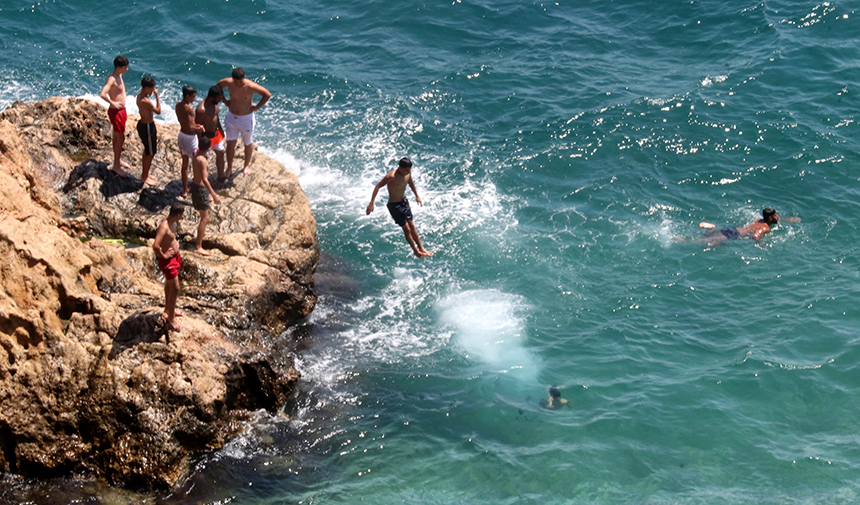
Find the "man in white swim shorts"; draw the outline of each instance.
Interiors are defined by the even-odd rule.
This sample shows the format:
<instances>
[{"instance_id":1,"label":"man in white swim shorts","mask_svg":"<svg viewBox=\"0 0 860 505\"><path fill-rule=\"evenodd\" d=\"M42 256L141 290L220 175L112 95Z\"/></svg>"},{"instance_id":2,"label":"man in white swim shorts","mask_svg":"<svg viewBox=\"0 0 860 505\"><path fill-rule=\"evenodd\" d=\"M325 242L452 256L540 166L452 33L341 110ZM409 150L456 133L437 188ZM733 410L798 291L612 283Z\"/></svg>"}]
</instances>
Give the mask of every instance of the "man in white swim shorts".
<instances>
[{"instance_id":1,"label":"man in white swim shorts","mask_svg":"<svg viewBox=\"0 0 860 505\"><path fill-rule=\"evenodd\" d=\"M198 139L197 134L206 132L204 126L200 125L195 122L194 108L192 104L196 98L197 93L195 88L186 85L182 87L183 99L176 103L175 110L180 126L180 132L178 136L179 149L182 156L181 174L183 189L182 198L187 197L189 192L188 177L188 171L189 161L196 156L198 147Z\"/></svg>"},{"instance_id":2,"label":"man in white swim shorts","mask_svg":"<svg viewBox=\"0 0 860 505\"><path fill-rule=\"evenodd\" d=\"M227 170L226 177L232 177L232 168L236 145L240 135L244 145L244 174L250 174L249 168L253 154L253 132L255 124L254 112L262 108L272 95L268 90L256 83L246 79L244 70L236 67L232 72L232 77L220 80L216 85L220 88L227 88L229 97L223 99L229 110L225 117L225 124ZM254 93L262 97L256 105L252 104Z\"/></svg>"}]
</instances>

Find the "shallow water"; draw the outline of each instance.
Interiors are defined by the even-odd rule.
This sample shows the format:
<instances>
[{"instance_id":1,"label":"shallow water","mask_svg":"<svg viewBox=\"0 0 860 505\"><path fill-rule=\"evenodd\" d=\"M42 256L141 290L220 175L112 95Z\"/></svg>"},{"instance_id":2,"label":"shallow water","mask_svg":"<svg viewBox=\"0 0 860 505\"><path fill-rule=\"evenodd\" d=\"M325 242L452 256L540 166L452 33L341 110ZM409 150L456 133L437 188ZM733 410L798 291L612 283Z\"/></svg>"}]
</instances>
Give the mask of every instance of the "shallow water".
<instances>
[{"instance_id":1,"label":"shallow water","mask_svg":"<svg viewBox=\"0 0 860 505\"><path fill-rule=\"evenodd\" d=\"M318 275L320 303L312 316L282 339L298 338L298 363L304 378L289 421L261 414L244 436L198 463L198 474L167 503L852 503L858 501L857 360L858 200L856 109L858 44L857 3L699 1L656 4L649 2L383 2L164 1L120 7L102 0L28 3L13 1L0 5L0 106L54 95L97 96L118 52L131 58L127 87L135 92L141 75L155 75L165 104L174 104L184 83L203 91L237 65L275 94L258 116L259 147L297 173L318 221L324 260ZM364 213L373 185L404 155L412 157L422 208L411 197L416 226L433 259L416 260L381 204L369 218ZM765 205L803 222L780 225L757 245L748 239L713 247L677 239L701 236L700 220L733 227L754 221ZM57 490L84 501L112 499L72 480L35 484L12 479L0 497L46 503ZM549 412L538 405L557 384L572 407Z\"/></svg>"}]
</instances>

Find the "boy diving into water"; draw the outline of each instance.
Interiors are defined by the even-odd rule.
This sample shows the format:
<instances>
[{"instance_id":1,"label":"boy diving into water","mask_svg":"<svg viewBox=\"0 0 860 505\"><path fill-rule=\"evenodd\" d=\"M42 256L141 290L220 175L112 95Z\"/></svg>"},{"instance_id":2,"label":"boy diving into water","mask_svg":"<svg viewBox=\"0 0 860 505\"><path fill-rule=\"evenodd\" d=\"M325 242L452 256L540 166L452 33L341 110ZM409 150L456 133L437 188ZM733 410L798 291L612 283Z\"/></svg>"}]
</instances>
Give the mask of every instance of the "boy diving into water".
<instances>
[{"instance_id":1,"label":"boy diving into water","mask_svg":"<svg viewBox=\"0 0 860 505\"><path fill-rule=\"evenodd\" d=\"M398 168L386 174L380 182L374 188L370 203L365 211L368 216L374 209L374 203L378 192L382 187L387 186L389 194L388 210L397 225L403 229L407 241L412 249L415 256L419 258L433 256L433 254L424 249L414 224L411 209L405 195L407 184L411 189L417 202L423 206L423 202L419 196L411 176L412 161L408 158L404 157L400 159Z\"/></svg>"}]
</instances>

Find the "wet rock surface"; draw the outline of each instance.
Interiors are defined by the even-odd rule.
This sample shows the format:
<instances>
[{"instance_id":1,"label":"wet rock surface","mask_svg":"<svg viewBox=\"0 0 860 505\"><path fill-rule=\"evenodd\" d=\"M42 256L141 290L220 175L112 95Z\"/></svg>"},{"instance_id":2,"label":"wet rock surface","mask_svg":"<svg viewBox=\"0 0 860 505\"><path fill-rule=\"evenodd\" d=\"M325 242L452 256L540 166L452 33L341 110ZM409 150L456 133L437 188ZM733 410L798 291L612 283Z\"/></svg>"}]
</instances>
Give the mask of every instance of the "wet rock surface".
<instances>
[{"instance_id":1,"label":"wet rock surface","mask_svg":"<svg viewBox=\"0 0 860 505\"><path fill-rule=\"evenodd\" d=\"M289 400L299 376L288 353L273 343L286 325L309 314L314 307L313 274L320 258L315 221L296 177L274 160L255 152L251 175L240 174L226 185L216 182L213 156L210 180L223 201L213 210L204 247L213 253L203 257L183 248L178 307L183 313L180 332L167 332L159 318L163 310L163 281L151 250L152 239L169 206L182 200L175 126L159 124L159 143L151 174L160 182L157 188L143 188L139 180L119 178L111 170L111 132L105 108L87 100L53 98L39 103L16 103L0 115L0 275L4 289L0 291L0 470L35 477L48 477L76 472L95 475L115 484L136 487L174 487L186 477L192 455L219 448L238 431L249 412L260 408L275 413ZM139 176L142 148L133 130L138 118L130 116L123 157L132 167L130 173ZM179 225L179 242L188 247L196 234L197 214L189 207Z\"/></svg>"}]
</instances>

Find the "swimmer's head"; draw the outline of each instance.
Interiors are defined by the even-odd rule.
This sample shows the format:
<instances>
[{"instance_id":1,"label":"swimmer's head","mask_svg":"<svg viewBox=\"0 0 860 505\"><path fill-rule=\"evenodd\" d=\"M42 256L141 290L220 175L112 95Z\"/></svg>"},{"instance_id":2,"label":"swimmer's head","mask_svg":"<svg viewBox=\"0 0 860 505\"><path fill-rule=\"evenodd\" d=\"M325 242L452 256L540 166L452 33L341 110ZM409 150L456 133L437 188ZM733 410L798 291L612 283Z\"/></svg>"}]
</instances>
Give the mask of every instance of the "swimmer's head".
<instances>
[{"instance_id":1,"label":"swimmer's head","mask_svg":"<svg viewBox=\"0 0 860 505\"><path fill-rule=\"evenodd\" d=\"M119 55L114 59L114 64L115 68L129 67L129 61L125 56Z\"/></svg>"},{"instance_id":2,"label":"swimmer's head","mask_svg":"<svg viewBox=\"0 0 860 505\"><path fill-rule=\"evenodd\" d=\"M778 216L776 212L773 208L765 208L762 212L763 219L766 223L771 224L776 224L778 221Z\"/></svg>"},{"instance_id":3,"label":"swimmer's head","mask_svg":"<svg viewBox=\"0 0 860 505\"><path fill-rule=\"evenodd\" d=\"M561 398L561 394L557 387L553 386L549 388L549 393L552 398L556 399Z\"/></svg>"},{"instance_id":4,"label":"swimmer's head","mask_svg":"<svg viewBox=\"0 0 860 505\"><path fill-rule=\"evenodd\" d=\"M411 170L411 169L413 165L411 161L408 157L404 157L399 160L399 168L402 168Z\"/></svg>"},{"instance_id":5,"label":"swimmer's head","mask_svg":"<svg viewBox=\"0 0 860 505\"><path fill-rule=\"evenodd\" d=\"M156 84L153 78L148 76L141 79L141 88L144 89L149 88L153 88L157 85Z\"/></svg>"},{"instance_id":6,"label":"swimmer's head","mask_svg":"<svg viewBox=\"0 0 860 505\"><path fill-rule=\"evenodd\" d=\"M234 69L233 68L232 75L231 73L232 78L237 80L241 80L245 78L245 73L243 69L238 67Z\"/></svg>"}]
</instances>

